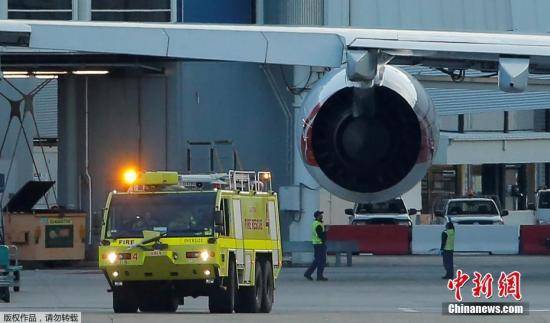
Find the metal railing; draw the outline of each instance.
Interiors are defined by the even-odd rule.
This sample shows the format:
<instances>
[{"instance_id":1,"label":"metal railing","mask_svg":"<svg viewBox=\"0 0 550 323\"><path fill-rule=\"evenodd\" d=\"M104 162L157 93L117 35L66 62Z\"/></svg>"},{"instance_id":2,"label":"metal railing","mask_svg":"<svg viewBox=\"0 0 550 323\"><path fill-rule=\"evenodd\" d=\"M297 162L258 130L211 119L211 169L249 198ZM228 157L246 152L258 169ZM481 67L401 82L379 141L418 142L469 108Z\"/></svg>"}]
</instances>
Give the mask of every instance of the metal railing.
<instances>
[{"instance_id":1,"label":"metal railing","mask_svg":"<svg viewBox=\"0 0 550 323\"><path fill-rule=\"evenodd\" d=\"M272 192L271 174L270 172L264 171L257 172L251 171L237 171L231 170L229 173L229 185L231 190L247 192L253 191L258 192Z\"/></svg>"}]
</instances>

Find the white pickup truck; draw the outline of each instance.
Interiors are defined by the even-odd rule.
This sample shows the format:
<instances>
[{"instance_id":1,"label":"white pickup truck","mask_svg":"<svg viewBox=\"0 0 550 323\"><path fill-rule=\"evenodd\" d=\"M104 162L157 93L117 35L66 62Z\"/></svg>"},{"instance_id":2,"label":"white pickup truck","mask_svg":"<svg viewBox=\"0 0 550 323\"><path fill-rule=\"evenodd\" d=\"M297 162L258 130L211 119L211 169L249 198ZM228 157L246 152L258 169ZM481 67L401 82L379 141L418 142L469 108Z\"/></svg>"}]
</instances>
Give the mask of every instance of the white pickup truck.
<instances>
[{"instance_id":1,"label":"white pickup truck","mask_svg":"<svg viewBox=\"0 0 550 323\"><path fill-rule=\"evenodd\" d=\"M396 198L385 202L375 203L356 203L353 209L346 209L345 213L350 216L350 224L355 225L368 225L372 224L395 225L403 225L412 226L412 221L409 215L415 215L418 211L414 209L407 210L403 201L401 198Z\"/></svg>"},{"instance_id":2,"label":"white pickup truck","mask_svg":"<svg viewBox=\"0 0 550 323\"><path fill-rule=\"evenodd\" d=\"M456 224L478 224L483 225L490 224L504 224L502 216L508 216L508 211L504 210L500 211L494 200L490 198L474 197L466 197L462 198L457 198L443 199L437 202L434 208L434 214L433 223L438 224L444 224L450 220L452 222Z\"/></svg>"},{"instance_id":3,"label":"white pickup truck","mask_svg":"<svg viewBox=\"0 0 550 323\"><path fill-rule=\"evenodd\" d=\"M550 224L550 189L545 189L543 190L539 190L536 195L536 203L528 205L530 209L534 210L536 219L538 224Z\"/></svg>"}]
</instances>

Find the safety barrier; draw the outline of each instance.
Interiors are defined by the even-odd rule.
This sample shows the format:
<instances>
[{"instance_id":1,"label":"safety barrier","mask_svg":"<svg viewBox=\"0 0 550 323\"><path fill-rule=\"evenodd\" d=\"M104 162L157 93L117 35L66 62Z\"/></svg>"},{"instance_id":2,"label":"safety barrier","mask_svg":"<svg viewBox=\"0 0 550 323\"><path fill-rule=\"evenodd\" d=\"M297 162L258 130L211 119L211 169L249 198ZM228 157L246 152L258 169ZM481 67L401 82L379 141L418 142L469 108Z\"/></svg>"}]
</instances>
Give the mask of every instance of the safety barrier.
<instances>
[{"instance_id":1,"label":"safety barrier","mask_svg":"<svg viewBox=\"0 0 550 323\"><path fill-rule=\"evenodd\" d=\"M350 267L352 266L352 255L359 252L359 250L356 241L327 241L327 254L335 256L335 266L337 267L341 266L341 256L344 255L346 256L346 265ZM283 241L282 243L283 255L290 255L290 264L300 264L300 261L294 262L292 259L292 255L295 253L308 253L312 254L314 250L311 241ZM312 261L308 259L308 264Z\"/></svg>"},{"instance_id":2,"label":"safety barrier","mask_svg":"<svg viewBox=\"0 0 550 323\"><path fill-rule=\"evenodd\" d=\"M518 210L514 211L509 211L509 215L504 217L503 216L504 224L509 225L533 225L537 223L535 215L533 210Z\"/></svg>"},{"instance_id":3,"label":"safety barrier","mask_svg":"<svg viewBox=\"0 0 550 323\"><path fill-rule=\"evenodd\" d=\"M520 254L550 254L550 225L522 225L520 228Z\"/></svg>"},{"instance_id":4,"label":"safety barrier","mask_svg":"<svg viewBox=\"0 0 550 323\"><path fill-rule=\"evenodd\" d=\"M519 254L519 226L513 225L455 225L456 232L455 249L456 252L486 252L492 254ZM412 243L411 248L413 254L438 254L441 243L441 234L444 229L443 225L421 225L412 227Z\"/></svg>"},{"instance_id":5,"label":"safety barrier","mask_svg":"<svg viewBox=\"0 0 550 323\"><path fill-rule=\"evenodd\" d=\"M327 234L327 241L356 241L360 252L363 253L371 253L377 255L401 255L410 254L411 229L407 226L395 225L370 225L366 226L352 225L334 225L329 227Z\"/></svg>"},{"instance_id":6,"label":"safety barrier","mask_svg":"<svg viewBox=\"0 0 550 323\"><path fill-rule=\"evenodd\" d=\"M412 235L411 248L412 254L435 254L439 253L441 241L441 234L444 229L444 225L417 225L412 227Z\"/></svg>"}]
</instances>

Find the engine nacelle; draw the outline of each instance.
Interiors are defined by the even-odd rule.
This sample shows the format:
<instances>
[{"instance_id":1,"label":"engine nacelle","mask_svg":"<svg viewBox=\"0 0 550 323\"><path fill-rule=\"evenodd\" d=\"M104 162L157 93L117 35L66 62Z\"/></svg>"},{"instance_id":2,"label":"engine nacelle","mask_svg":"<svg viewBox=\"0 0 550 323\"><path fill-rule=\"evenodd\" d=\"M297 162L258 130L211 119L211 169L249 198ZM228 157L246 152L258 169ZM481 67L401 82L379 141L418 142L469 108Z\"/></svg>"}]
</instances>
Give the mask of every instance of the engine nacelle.
<instances>
[{"instance_id":1,"label":"engine nacelle","mask_svg":"<svg viewBox=\"0 0 550 323\"><path fill-rule=\"evenodd\" d=\"M304 122L301 144L302 158L308 171L325 189L346 200L358 202L375 202L384 201L401 195L409 190L422 179L431 165L438 143L439 131L433 102L419 82L409 74L396 67L388 65L384 67L380 78L373 87L366 88L359 83L352 82L347 78L345 69L333 70L323 77L306 98L303 104L307 117Z\"/></svg>"}]
</instances>

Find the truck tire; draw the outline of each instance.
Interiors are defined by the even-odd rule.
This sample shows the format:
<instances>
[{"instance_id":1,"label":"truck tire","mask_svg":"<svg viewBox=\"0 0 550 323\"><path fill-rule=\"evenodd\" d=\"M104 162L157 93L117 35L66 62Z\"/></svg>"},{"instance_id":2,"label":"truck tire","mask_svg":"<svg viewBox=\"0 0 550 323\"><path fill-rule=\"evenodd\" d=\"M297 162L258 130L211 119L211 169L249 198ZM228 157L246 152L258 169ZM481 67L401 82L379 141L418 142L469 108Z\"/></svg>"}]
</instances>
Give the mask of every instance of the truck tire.
<instances>
[{"instance_id":1,"label":"truck tire","mask_svg":"<svg viewBox=\"0 0 550 323\"><path fill-rule=\"evenodd\" d=\"M159 313L163 312L168 313L172 313L176 312L180 302L178 298L174 296L170 290L154 289L155 290L150 290L144 295L139 303L139 310L142 312L155 312Z\"/></svg>"},{"instance_id":2,"label":"truck tire","mask_svg":"<svg viewBox=\"0 0 550 323\"><path fill-rule=\"evenodd\" d=\"M237 278L235 261L231 257L229 264L228 272L228 276L222 280L222 287L217 288L213 290L209 297L209 309L211 313L233 313L235 306L237 294L237 285L238 283Z\"/></svg>"},{"instance_id":3,"label":"truck tire","mask_svg":"<svg viewBox=\"0 0 550 323\"><path fill-rule=\"evenodd\" d=\"M264 283L263 288L261 307L261 313L270 313L271 311L274 300L274 282L272 262L268 260L263 262L262 261L263 283Z\"/></svg>"},{"instance_id":4,"label":"truck tire","mask_svg":"<svg viewBox=\"0 0 550 323\"><path fill-rule=\"evenodd\" d=\"M157 299L159 303L157 307L157 312L173 313L177 311L180 301L171 291L167 291L169 292L161 292Z\"/></svg>"},{"instance_id":5,"label":"truck tire","mask_svg":"<svg viewBox=\"0 0 550 323\"><path fill-rule=\"evenodd\" d=\"M255 282L254 286L240 287L238 295L239 295L237 305L236 311L242 313L259 313L261 309L263 290L264 285L262 271L262 267L259 260L256 260L255 265Z\"/></svg>"},{"instance_id":6,"label":"truck tire","mask_svg":"<svg viewBox=\"0 0 550 323\"><path fill-rule=\"evenodd\" d=\"M178 300L175 298L164 297L152 300L142 301L138 308L141 312L162 313L173 313L177 311L178 305Z\"/></svg>"},{"instance_id":7,"label":"truck tire","mask_svg":"<svg viewBox=\"0 0 550 323\"><path fill-rule=\"evenodd\" d=\"M9 287L1 287L0 290L0 300L1 300L7 303L10 303L10 291Z\"/></svg>"},{"instance_id":8,"label":"truck tire","mask_svg":"<svg viewBox=\"0 0 550 323\"><path fill-rule=\"evenodd\" d=\"M14 280L18 285L20 281L20 271L15 271L14 274ZM14 286L13 288L14 292L19 292L20 290L20 286Z\"/></svg>"},{"instance_id":9,"label":"truck tire","mask_svg":"<svg viewBox=\"0 0 550 323\"><path fill-rule=\"evenodd\" d=\"M168 296L165 302L165 312L169 313L173 313L177 312L178 307L180 302L178 298L174 296L170 296L169 298Z\"/></svg>"},{"instance_id":10,"label":"truck tire","mask_svg":"<svg viewBox=\"0 0 550 323\"><path fill-rule=\"evenodd\" d=\"M113 290L113 309L115 313L136 313L138 309L138 305L134 293L127 287L115 287Z\"/></svg>"}]
</instances>

